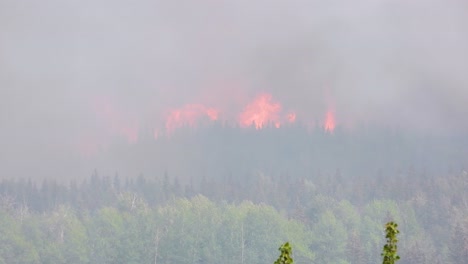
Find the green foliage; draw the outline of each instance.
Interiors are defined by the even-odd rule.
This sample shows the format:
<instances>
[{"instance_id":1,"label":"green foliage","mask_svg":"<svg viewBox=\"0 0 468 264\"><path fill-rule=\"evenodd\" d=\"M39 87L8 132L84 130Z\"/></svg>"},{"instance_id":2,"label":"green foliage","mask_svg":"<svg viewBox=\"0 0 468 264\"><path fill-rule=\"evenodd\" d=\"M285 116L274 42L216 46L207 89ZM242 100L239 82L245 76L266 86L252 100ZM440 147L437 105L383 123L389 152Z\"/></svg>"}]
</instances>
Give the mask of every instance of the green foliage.
<instances>
[{"instance_id":1,"label":"green foliage","mask_svg":"<svg viewBox=\"0 0 468 264\"><path fill-rule=\"evenodd\" d=\"M383 264L393 264L401 258L397 254L397 244L398 240L397 238L397 234L399 234L398 226L395 222L391 221L386 224L385 228L387 243L384 245L382 254L381 254L383 258Z\"/></svg>"},{"instance_id":2,"label":"green foliage","mask_svg":"<svg viewBox=\"0 0 468 264\"><path fill-rule=\"evenodd\" d=\"M20 222L17 221L0 208L0 264L3 263L13 264L20 263L39 263L38 255L35 249L31 243L27 240L23 234L21 229Z\"/></svg>"},{"instance_id":3,"label":"green foliage","mask_svg":"<svg viewBox=\"0 0 468 264\"><path fill-rule=\"evenodd\" d=\"M293 258L292 257L292 249L288 241L286 243L280 246L279 250L281 253L279 257L274 263L275 264L293 264L294 262Z\"/></svg>"},{"instance_id":4,"label":"green foliage","mask_svg":"<svg viewBox=\"0 0 468 264\"><path fill-rule=\"evenodd\" d=\"M334 214L331 210L327 210L326 212L322 213L317 223L312 227L313 237L311 243L311 248L317 253L316 261L320 263L342 263L346 257L347 230L340 220Z\"/></svg>"},{"instance_id":5,"label":"green foliage","mask_svg":"<svg viewBox=\"0 0 468 264\"><path fill-rule=\"evenodd\" d=\"M242 264L273 263L277 256L271 254L284 240L294 245L294 259L296 263L333 263L337 264L380 263L382 259L382 222L393 220L401 225L400 249L398 253L407 264L426 263L464 263L468 255L468 224L466 220L468 195L457 189L462 184L456 176L436 179L424 186L436 195L427 196L418 192L404 192L404 197L383 195L377 181L369 181L361 188L358 180L355 186L349 188L364 196L357 200L344 192L330 193L337 180L322 181L318 177L314 183L318 188L306 187L308 179L276 178L260 174L259 179L252 179L242 182L234 177L222 182L207 182L208 197L197 195L196 187L191 186L190 196L176 198L171 178L167 179L169 199L163 199L162 185L160 179L140 178L135 182L130 180L110 186L108 179L96 177L89 183L75 186L68 191L57 184L46 184L43 189L26 188L21 182L0 182L0 263L89 263L132 263L187 264L211 263ZM396 179L390 177L382 179L391 190L399 190L403 186L420 186L412 179ZM19 201L6 194L2 194L2 190L8 193L16 192L25 194ZM44 206L40 200L47 199L52 207ZM364 188L372 188L373 192L367 195ZM450 213L450 217L442 216L441 211ZM221 189L225 190L225 194L215 193ZM298 190L289 193L283 190ZM68 197L69 203L62 199ZM26 194L35 194L29 198Z\"/></svg>"}]
</instances>

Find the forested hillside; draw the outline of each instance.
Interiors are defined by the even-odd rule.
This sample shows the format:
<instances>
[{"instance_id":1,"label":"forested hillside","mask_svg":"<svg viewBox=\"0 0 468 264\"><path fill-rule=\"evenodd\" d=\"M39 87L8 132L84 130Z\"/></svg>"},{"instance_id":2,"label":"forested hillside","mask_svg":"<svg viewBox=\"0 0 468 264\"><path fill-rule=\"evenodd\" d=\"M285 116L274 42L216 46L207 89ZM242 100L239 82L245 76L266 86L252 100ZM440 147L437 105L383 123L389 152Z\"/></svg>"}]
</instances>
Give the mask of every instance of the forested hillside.
<instances>
[{"instance_id":1,"label":"forested hillside","mask_svg":"<svg viewBox=\"0 0 468 264\"><path fill-rule=\"evenodd\" d=\"M396 227L398 223L398 264L468 264L468 0L210 0L200 1L178 0L0 0L0 264L271 264L276 260L279 245L292 246L295 264L382 264L382 248L389 238L388 264L396 258ZM393 235L384 236L385 228L395 229Z\"/></svg>"},{"instance_id":2,"label":"forested hillside","mask_svg":"<svg viewBox=\"0 0 468 264\"><path fill-rule=\"evenodd\" d=\"M333 132L327 131L321 126L310 127L300 123L287 125L277 128L272 124L267 125L258 131L255 127L244 128L219 122L209 122L203 125L179 128L169 135L160 135L155 139L151 129L142 131L137 142L130 143L125 140L115 140L112 145L100 149L93 155L82 161L77 169L90 168L85 177L90 175L95 167L101 175L113 177L116 173L122 177L135 177L141 174L148 177L155 177L165 173L183 183L189 183L191 179L195 181L203 178L220 180L228 177L250 181L252 174L264 174L269 177L279 177L315 179L324 179L340 173L343 184L356 180L360 181L367 177L374 178L379 177L402 178L420 176L424 179L462 171L468 167L468 139L463 131L442 134L430 130L421 132L403 128L394 128L375 124L357 125L353 128L337 126ZM61 175L50 175L58 179L67 181L71 178L65 173Z\"/></svg>"},{"instance_id":3,"label":"forested hillside","mask_svg":"<svg viewBox=\"0 0 468 264\"><path fill-rule=\"evenodd\" d=\"M379 263L383 242L383 224L390 220L398 221L401 229L400 252L402 259L399 263L463 263L468 257L467 239L468 235L468 175L464 170L437 176L429 176L421 172L408 170L394 176L364 175L353 180L345 179L341 173L315 175L308 178L282 174L278 176L257 172L241 177L235 175L219 177L214 175L198 178L194 177L186 183L163 172L159 175L134 177L108 176L95 172L90 178L65 184L50 179L40 183L30 180L3 180L0 184L1 209L0 244L0 263L254 263L273 263L277 246L288 239L293 244L296 263Z\"/></svg>"}]
</instances>

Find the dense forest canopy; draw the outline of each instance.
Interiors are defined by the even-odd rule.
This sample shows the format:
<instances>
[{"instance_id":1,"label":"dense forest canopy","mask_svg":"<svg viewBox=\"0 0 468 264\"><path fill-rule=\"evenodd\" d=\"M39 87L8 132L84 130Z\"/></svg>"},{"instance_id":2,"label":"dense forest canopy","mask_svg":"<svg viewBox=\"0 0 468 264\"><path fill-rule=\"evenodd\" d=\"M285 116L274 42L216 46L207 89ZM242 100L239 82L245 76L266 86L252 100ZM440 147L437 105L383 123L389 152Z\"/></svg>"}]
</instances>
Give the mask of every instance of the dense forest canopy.
<instances>
[{"instance_id":1,"label":"dense forest canopy","mask_svg":"<svg viewBox=\"0 0 468 264\"><path fill-rule=\"evenodd\" d=\"M468 236L468 173L464 170L463 141L456 145L446 139L434 137L417 138L394 131L367 130L351 133L317 131L310 133L300 127L244 131L215 125L202 131L181 130L179 134L150 144L116 145L111 152L130 165L158 164L164 155L158 152L158 144L162 144L167 155L180 155L180 165L197 158L202 170L187 174L173 172L172 167L161 167L152 174L123 175L118 172L108 174L95 170L90 177L64 182L51 178L40 181L29 179L3 179L0 184L2 228L3 250L0 255L5 263L219 263L273 263L276 246L290 240L295 249L295 263L379 263L383 224L391 220L398 222L401 228L400 253L402 260L398 263L462 263L468 255L466 240ZM353 170L353 163L363 166L360 170ZM140 163L136 157L146 157Z\"/></svg>"}]
</instances>

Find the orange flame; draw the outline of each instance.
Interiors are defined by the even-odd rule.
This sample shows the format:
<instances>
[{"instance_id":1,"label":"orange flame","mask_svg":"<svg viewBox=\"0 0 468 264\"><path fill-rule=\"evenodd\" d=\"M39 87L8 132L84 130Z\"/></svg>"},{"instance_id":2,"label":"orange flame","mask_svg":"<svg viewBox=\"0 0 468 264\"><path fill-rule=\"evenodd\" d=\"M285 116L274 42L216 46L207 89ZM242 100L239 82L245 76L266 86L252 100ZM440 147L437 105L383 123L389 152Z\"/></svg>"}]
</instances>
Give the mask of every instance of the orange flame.
<instances>
[{"instance_id":1,"label":"orange flame","mask_svg":"<svg viewBox=\"0 0 468 264\"><path fill-rule=\"evenodd\" d=\"M248 127L254 124L256 129L261 129L266 123L273 122L277 128L281 126L279 114L282 108L280 103L274 102L272 100L272 95L268 94L260 94L255 100L246 106L242 112L239 117L240 127Z\"/></svg>"},{"instance_id":2,"label":"orange flame","mask_svg":"<svg viewBox=\"0 0 468 264\"><path fill-rule=\"evenodd\" d=\"M334 113L333 111L329 110L326 114L325 124L324 125L325 131L332 132L334 131L336 124L335 120Z\"/></svg>"},{"instance_id":3,"label":"orange flame","mask_svg":"<svg viewBox=\"0 0 468 264\"><path fill-rule=\"evenodd\" d=\"M189 104L179 109L172 110L169 114L166 121L166 131L169 133L173 132L177 128L182 127L186 125L193 127L200 118L207 117L213 121L218 119L219 111L213 108L209 108L203 105L199 104Z\"/></svg>"}]
</instances>

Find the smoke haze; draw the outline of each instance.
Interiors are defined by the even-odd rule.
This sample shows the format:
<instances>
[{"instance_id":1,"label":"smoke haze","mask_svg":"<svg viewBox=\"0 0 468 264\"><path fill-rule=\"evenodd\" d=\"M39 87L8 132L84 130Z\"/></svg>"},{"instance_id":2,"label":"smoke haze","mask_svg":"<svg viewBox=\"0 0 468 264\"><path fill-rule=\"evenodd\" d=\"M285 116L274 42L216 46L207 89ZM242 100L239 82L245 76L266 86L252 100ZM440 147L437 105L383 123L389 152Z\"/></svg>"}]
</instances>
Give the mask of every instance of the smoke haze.
<instances>
[{"instance_id":1,"label":"smoke haze","mask_svg":"<svg viewBox=\"0 0 468 264\"><path fill-rule=\"evenodd\" d=\"M134 145L144 134L163 133L168 115L189 104L219 109L216 119L236 123L241 112L259 95L267 93L282 105L281 114L296 113L298 122L309 123L322 122L328 111L333 111L338 126L352 127L366 121L403 128L423 134L432 133L448 135L468 132L468 96L468 3L461 0L438 1L434 0L280 1L224 1L205 0L201 1L74 1L46 0L42 1L0 0L0 177L61 177L66 174L87 176L100 162L93 159L101 149L118 139Z\"/></svg>"}]
</instances>

